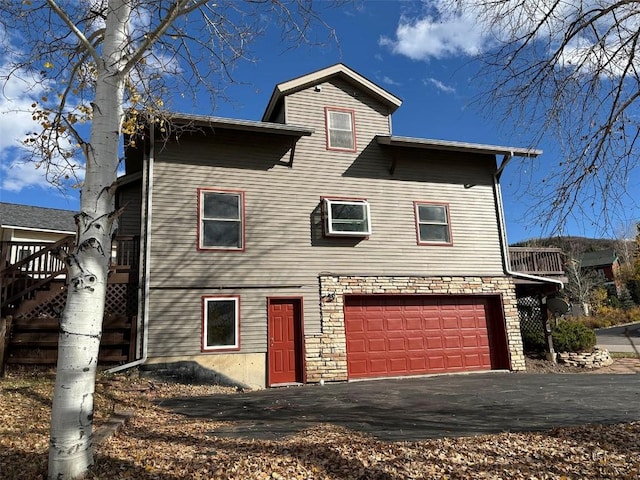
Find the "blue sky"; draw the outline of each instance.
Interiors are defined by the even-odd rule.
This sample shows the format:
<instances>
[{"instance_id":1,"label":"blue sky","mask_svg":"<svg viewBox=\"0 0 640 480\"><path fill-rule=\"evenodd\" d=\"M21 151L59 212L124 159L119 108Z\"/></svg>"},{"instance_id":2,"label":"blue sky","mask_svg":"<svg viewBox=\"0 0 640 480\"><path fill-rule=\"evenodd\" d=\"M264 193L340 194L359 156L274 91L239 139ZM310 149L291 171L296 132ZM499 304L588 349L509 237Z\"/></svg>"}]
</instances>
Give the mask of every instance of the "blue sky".
<instances>
[{"instance_id":1,"label":"blue sky","mask_svg":"<svg viewBox=\"0 0 640 480\"><path fill-rule=\"evenodd\" d=\"M514 242L545 235L545 228L525 215L533 199L526 194L527 180L540 178L559 157L553 141L545 139L532 145L535 129L513 131L501 122L500 112L496 110L490 119L482 116L475 101L480 92L475 81L476 63L473 56L482 46L476 30L463 23L442 25L427 22L429 12L421 1L363 1L357 5L323 12L323 18L336 29L338 44L330 43L322 47L304 46L294 49L283 46L277 31L259 38L251 47L256 62L241 62L236 65L233 76L240 83L228 86L226 94L233 102L218 102L213 112L210 105L192 106L175 100L171 107L180 111L254 120L260 120L275 84L339 62L344 63L401 98L403 104L393 117L393 133L397 135L521 147L535 147L545 151L536 161L517 159L510 164L501 178L509 241ZM20 150L12 146L32 127L26 117L18 118L16 113L2 113L0 117L0 127L4 133L0 142L0 201L69 209L78 209L78 190L62 192L46 185L40 169L14 162L20 158ZM571 221L565 233L588 236L615 235L619 225L613 225L607 229L579 218ZM23 85L14 85L0 101L0 112L15 110L17 106L31 103ZM630 205L619 222L623 223L640 218L639 205ZM630 186L639 186L635 177Z\"/></svg>"}]
</instances>

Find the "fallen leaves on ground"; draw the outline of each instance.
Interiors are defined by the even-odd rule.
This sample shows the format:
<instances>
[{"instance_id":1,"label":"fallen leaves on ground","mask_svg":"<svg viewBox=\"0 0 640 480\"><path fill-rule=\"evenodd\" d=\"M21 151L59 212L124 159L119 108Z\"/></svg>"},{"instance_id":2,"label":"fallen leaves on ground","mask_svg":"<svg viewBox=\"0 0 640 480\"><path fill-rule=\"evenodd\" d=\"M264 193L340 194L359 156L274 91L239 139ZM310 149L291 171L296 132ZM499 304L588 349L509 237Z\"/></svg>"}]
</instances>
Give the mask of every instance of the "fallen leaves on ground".
<instances>
[{"instance_id":1,"label":"fallen leaves on ground","mask_svg":"<svg viewBox=\"0 0 640 480\"><path fill-rule=\"evenodd\" d=\"M538 433L508 433L467 438L449 438L416 442L383 442L360 432L328 424L318 425L283 440L253 440L216 437L216 430L232 427L232 423L190 418L168 412L152 403L153 399L219 393L234 394L234 388L157 383L123 376L99 377L96 389L96 426L102 424L113 410L131 410L136 413L123 428L96 448L96 463L90 472L90 479L143 479L147 480L226 479L289 480L332 479L393 480L408 479L635 479L640 478L640 422L608 426L600 425L556 429ZM53 375L41 373L37 375L12 375L0 381L0 479L33 479L46 477L48 434Z\"/></svg>"}]
</instances>

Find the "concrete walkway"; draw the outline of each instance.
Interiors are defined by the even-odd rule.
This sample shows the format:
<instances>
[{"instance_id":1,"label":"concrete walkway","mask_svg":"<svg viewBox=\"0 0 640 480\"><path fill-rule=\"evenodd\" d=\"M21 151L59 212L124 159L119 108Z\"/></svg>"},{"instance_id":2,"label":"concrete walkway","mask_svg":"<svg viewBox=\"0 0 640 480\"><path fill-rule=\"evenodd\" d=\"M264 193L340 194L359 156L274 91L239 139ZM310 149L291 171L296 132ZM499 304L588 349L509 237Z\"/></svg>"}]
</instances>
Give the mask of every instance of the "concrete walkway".
<instances>
[{"instance_id":1,"label":"concrete walkway","mask_svg":"<svg viewBox=\"0 0 640 480\"><path fill-rule=\"evenodd\" d=\"M329 423L369 433L383 440L410 441L449 436L468 436L509 431L533 431L580 424L640 421L640 375L600 374L536 374L493 372L489 373L397 379L270 389L239 394L163 400L160 405L175 412L190 416L214 419L229 423L211 432L212 435L262 439L279 439L319 423Z\"/></svg>"},{"instance_id":2,"label":"concrete walkway","mask_svg":"<svg viewBox=\"0 0 640 480\"><path fill-rule=\"evenodd\" d=\"M640 358L615 358L613 364L609 366L587 371L584 373L599 374L640 374Z\"/></svg>"}]
</instances>

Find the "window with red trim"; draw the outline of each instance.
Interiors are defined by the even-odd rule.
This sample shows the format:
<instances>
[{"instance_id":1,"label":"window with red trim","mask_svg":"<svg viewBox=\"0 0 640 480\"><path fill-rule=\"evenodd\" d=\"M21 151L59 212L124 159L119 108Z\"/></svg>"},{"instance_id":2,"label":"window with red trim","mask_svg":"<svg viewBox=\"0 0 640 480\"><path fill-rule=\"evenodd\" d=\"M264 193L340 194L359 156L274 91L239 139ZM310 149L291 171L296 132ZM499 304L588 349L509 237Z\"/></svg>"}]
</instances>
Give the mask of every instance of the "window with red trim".
<instances>
[{"instance_id":1,"label":"window with red trim","mask_svg":"<svg viewBox=\"0 0 640 480\"><path fill-rule=\"evenodd\" d=\"M354 111L348 110L326 107L325 109L327 136L327 148L331 149L349 151L356 151Z\"/></svg>"},{"instance_id":2,"label":"window with red trim","mask_svg":"<svg viewBox=\"0 0 640 480\"><path fill-rule=\"evenodd\" d=\"M209 189L199 189L199 249L206 249L244 250L244 197L243 192L215 190Z\"/></svg>"},{"instance_id":3,"label":"window with red trim","mask_svg":"<svg viewBox=\"0 0 640 480\"><path fill-rule=\"evenodd\" d=\"M449 209L449 205L423 202L414 202L415 212L417 235L419 244L437 244L448 245L452 244L451 235Z\"/></svg>"}]
</instances>

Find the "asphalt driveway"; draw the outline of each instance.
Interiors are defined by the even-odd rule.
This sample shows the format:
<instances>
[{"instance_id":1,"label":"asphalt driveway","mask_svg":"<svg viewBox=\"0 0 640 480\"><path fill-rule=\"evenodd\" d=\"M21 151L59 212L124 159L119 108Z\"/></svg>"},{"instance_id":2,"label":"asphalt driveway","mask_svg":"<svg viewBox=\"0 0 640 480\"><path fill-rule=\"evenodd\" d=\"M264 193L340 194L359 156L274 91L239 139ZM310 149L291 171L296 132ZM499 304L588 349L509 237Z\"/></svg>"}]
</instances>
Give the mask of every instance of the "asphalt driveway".
<instances>
[{"instance_id":1,"label":"asphalt driveway","mask_svg":"<svg viewBox=\"0 0 640 480\"><path fill-rule=\"evenodd\" d=\"M614 423L640 420L640 375L530 374L497 372L491 373L413 378L279 388L229 395L169 399L159 402L162 407L185 415L232 422L225 427L212 431L211 435L259 439L279 439L319 423L330 423L369 433L382 440L393 441L409 441L452 436L469 436L510 431L538 431L555 427L597 423Z\"/></svg>"},{"instance_id":2,"label":"asphalt driveway","mask_svg":"<svg viewBox=\"0 0 640 480\"><path fill-rule=\"evenodd\" d=\"M609 352L620 352L635 353L640 351L640 322L621 326L598 329L595 330L597 338L597 345L602 348L606 348Z\"/></svg>"}]
</instances>

